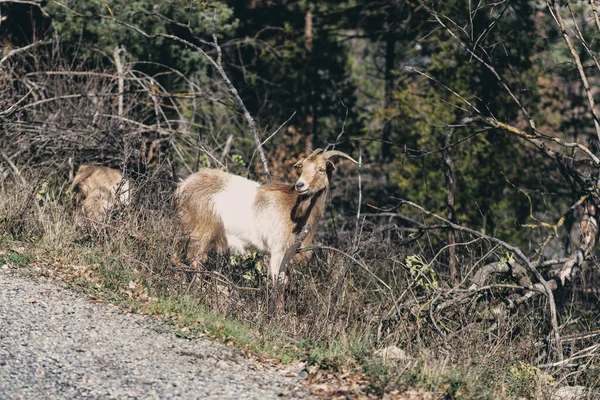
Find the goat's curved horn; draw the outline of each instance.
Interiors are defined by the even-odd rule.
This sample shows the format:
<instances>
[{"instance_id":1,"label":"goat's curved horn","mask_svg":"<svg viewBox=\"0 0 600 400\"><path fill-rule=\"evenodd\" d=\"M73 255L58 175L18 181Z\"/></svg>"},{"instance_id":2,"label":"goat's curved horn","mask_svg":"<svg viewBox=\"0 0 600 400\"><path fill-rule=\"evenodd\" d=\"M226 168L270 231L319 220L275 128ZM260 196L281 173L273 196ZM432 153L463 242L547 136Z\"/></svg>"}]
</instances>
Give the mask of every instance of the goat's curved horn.
<instances>
[{"instance_id":1,"label":"goat's curved horn","mask_svg":"<svg viewBox=\"0 0 600 400\"><path fill-rule=\"evenodd\" d=\"M347 154L337 150L331 150L323 153L323 157L327 158L327 159L333 156L340 156L348 159L352 161L356 164L359 164L359 162L358 162L348 155Z\"/></svg>"},{"instance_id":2,"label":"goat's curved horn","mask_svg":"<svg viewBox=\"0 0 600 400\"><path fill-rule=\"evenodd\" d=\"M319 148L318 148L314 150L313 150L311 154L310 153L309 157L315 155L319 154L323 152L323 149Z\"/></svg>"}]
</instances>

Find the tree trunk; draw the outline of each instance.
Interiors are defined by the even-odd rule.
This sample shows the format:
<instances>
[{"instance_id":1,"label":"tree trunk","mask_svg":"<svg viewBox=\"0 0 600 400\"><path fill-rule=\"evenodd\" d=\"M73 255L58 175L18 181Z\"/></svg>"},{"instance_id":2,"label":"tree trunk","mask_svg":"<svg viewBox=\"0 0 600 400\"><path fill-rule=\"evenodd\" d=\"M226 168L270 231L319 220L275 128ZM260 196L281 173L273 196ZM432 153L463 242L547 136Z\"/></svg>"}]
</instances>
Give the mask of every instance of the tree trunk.
<instances>
[{"instance_id":1,"label":"tree trunk","mask_svg":"<svg viewBox=\"0 0 600 400\"><path fill-rule=\"evenodd\" d=\"M305 77L308 88L307 101L305 102L306 106L305 133L306 131L305 152L310 152L314 149L314 145L316 141L315 134L315 126L316 122L315 113L316 108L314 102L315 98L314 93L314 76L311 64L313 44L313 20L312 7L309 6L305 15L305 26L304 33L306 57L306 68Z\"/></svg>"},{"instance_id":2,"label":"tree trunk","mask_svg":"<svg viewBox=\"0 0 600 400\"><path fill-rule=\"evenodd\" d=\"M385 74L384 78L385 82L384 105L385 110L389 109L393 106L394 86L394 75L393 73L395 65L395 50L397 38L392 25L394 16L393 15L396 8L395 3L393 3L389 11L387 21L387 31L385 35ZM382 137L381 157L383 163L389 163L392 158L391 147L389 143L391 139L392 129L391 120L386 118L382 132Z\"/></svg>"},{"instance_id":3,"label":"tree trunk","mask_svg":"<svg viewBox=\"0 0 600 400\"><path fill-rule=\"evenodd\" d=\"M446 133L442 142L442 168L444 172L447 194L446 204L447 208L447 219L453 223L456 223L455 219L454 200L454 194L456 187L455 178L453 172L453 165L448 148L451 144L451 140L454 128L450 127L446 130ZM453 286L457 286L459 283L456 259L456 251L455 232L449 227L447 232L448 256L448 267Z\"/></svg>"}]
</instances>

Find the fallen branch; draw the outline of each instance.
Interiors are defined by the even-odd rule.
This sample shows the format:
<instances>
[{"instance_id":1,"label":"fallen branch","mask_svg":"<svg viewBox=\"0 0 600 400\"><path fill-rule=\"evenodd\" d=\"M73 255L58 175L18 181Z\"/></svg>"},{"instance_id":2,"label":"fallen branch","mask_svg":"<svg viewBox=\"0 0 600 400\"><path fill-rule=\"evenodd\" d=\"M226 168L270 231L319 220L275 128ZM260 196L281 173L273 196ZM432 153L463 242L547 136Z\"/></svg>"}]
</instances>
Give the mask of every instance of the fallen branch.
<instances>
[{"instance_id":1,"label":"fallen branch","mask_svg":"<svg viewBox=\"0 0 600 400\"><path fill-rule=\"evenodd\" d=\"M497 244L514 254L517 258L521 260L526 267L535 277L543 287L548 300L554 337L559 360L563 360L562 345L560 339L558 316L556 308L556 304L554 299L552 286L546 280L531 262L527 256L518 248L509 244L502 240L476 231L472 229L454 223L436 214L426 210L422 207L410 201L400 199L400 205L405 204L417 209L429 216L443 222L453 229L460 231L465 232Z\"/></svg>"}]
</instances>

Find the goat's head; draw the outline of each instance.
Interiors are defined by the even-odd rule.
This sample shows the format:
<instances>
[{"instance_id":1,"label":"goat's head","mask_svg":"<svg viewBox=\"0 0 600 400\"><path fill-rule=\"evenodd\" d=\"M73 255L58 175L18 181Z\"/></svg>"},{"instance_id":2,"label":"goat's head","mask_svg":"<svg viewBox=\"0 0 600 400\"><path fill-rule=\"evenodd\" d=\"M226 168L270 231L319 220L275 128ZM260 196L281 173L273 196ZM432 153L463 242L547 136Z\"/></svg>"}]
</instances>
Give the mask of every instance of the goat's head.
<instances>
[{"instance_id":1,"label":"goat's head","mask_svg":"<svg viewBox=\"0 0 600 400\"><path fill-rule=\"evenodd\" d=\"M94 221L101 221L105 216L108 210L114 205L117 200L125 205L129 203L130 197L129 188L129 181L122 178L122 174L120 170L100 166L86 165L81 165L78 170L71 188L75 207L77 212Z\"/></svg>"},{"instance_id":2,"label":"goat's head","mask_svg":"<svg viewBox=\"0 0 600 400\"><path fill-rule=\"evenodd\" d=\"M342 156L358 164L353 158L346 154L337 150L325 151L321 149L316 149L307 157L299 160L294 167L300 176L295 185L296 193L301 196L311 196L327 188L328 187L332 172L336 168L330 158L334 156Z\"/></svg>"}]
</instances>

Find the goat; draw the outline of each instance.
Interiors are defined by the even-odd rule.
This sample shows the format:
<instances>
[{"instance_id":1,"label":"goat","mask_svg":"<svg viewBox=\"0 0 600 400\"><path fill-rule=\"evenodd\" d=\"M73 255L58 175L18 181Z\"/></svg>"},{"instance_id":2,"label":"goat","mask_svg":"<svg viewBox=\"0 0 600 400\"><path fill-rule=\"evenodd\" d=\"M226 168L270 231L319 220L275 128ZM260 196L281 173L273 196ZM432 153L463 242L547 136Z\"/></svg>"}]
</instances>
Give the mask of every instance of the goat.
<instances>
[{"instance_id":1,"label":"goat","mask_svg":"<svg viewBox=\"0 0 600 400\"><path fill-rule=\"evenodd\" d=\"M270 255L270 275L274 282L277 278L281 262L287 249L293 244L295 237L307 223L313 228L301 244L305 248L312 243L318 222L323 213L329 185L335 165L329 159L333 156L341 156L358 163L345 153L334 150L324 152L320 149L316 149L307 157L298 161L294 166L300 176L295 184L271 183L263 185L245 178L215 169L204 169L191 175L178 185L175 196L178 213L182 230L189 238L186 257L193 267L206 261L208 251L213 249L220 253L228 251L237 254L243 254L250 248ZM298 258L310 258L308 251Z\"/></svg>"},{"instance_id":2,"label":"goat","mask_svg":"<svg viewBox=\"0 0 600 400\"><path fill-rule=\"evenodd\" d=\"M93 222L99 222L104 219L108 210L115 204L116 200L125 205L129 204L130 200L130 184L128 180L124 179L120 170L102 166L88 165L80 165L72 183L71 190L77 212Z\"/></svg>"}]
</instances>

